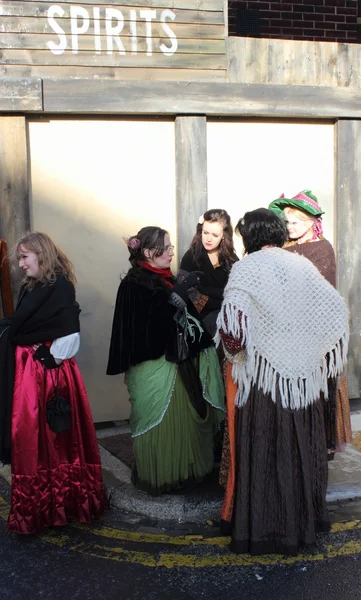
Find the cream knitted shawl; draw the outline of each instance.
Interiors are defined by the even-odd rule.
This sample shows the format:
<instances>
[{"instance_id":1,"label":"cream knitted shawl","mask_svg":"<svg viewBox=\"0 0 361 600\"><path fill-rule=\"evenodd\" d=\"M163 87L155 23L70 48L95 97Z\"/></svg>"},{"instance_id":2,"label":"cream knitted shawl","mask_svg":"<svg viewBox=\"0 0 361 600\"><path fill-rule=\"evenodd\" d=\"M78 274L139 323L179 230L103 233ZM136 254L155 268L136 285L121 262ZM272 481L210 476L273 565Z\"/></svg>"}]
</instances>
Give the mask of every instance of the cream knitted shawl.
<instances>
[{"instance_id":1,"label":"cream knitted shawl","mask_svg":"<svg viewBox=\"0 0 361 600\"><path fill-rule=\"evenodd\" d=\"M317 269L308 259L285 251L279 248L266 248L247 256L232 267L217 324L223 331L242 341L246 349L235 356L226 355L233 364L232 376L238 388L235 403L240 406L246 403L250 388L254 384L265 393L270 393L272 400L276 402L277 390L284 408L297 409L308 406L320 397L320 391L328 398L327 379L341 374L346 360L348 340L348 311L340 294L322 277ZM221 339L218 332L215 339L217 345Z\"/></svg>"}]
</instances>

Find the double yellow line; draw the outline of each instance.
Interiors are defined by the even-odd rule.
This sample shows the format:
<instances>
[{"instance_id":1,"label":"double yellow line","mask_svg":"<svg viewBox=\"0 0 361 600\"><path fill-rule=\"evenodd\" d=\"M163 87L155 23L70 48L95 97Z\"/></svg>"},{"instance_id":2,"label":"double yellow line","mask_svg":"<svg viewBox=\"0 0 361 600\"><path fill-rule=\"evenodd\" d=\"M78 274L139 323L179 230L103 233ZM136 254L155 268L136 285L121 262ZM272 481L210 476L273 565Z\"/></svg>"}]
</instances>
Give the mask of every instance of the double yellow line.
<instances>
[{"instance_id":1,"label":"double yellow line","mask_svg":"<svg viewBox=\"0 0 361 600\"><path fill-rule=\"evenodd\" d=\"M199 535L171 536L164 534L153 534L128 531L102 526L73 525L73 528L111 542L123 542L130 545L139 544L152 546L151 551L130 550L119 545L113 546L109 544L101 545L100 543L86 542L75 543L71 537L58 531L49 531L38 537L45 541L66 550L97 558L119 562L137 564L147 567L160 567L171 568L175 567L192 568L235 566L278 565L276 564L290 565L302 562L319 562L326 559L361 554L361 541L351 541L344 543L339 543L335 541L327 546L324 552L319 554L301 554L295 557L286 557L278 555L268 555L253 557L246 555L238 555L227 551L227 547L230 541L228 537L213 537L209 538ZM335 523L332 528L333 534L361 528L361 521L357 520L344 523ZM164 551L164 546L194 549L202 548L201 554L180 553ZM0 517L6 520L9 510L9 505L0 496ZM206 551L207 547L215 551Z\"/></svg>"}]
</instances>

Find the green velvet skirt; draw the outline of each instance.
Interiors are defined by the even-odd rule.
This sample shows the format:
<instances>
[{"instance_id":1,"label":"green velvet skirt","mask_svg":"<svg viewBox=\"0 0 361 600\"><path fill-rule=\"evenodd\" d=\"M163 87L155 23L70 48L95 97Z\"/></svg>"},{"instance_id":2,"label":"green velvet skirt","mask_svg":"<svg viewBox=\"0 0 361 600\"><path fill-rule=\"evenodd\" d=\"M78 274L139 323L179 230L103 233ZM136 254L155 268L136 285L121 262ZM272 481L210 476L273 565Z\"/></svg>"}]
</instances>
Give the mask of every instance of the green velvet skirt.
<instances>
[{"instance_id":1,"label":"green velvet skirt","mask_svg":"<svg viewBox=\"0 0 361 600\"><path fill-rule=\"evenodd\" d=\"M173 393L167 409L160 423L141 435L133 438L133 446L135 461L132 476L133 483L140 489L154 495L158 495L172 490L192 481L199 481L212 471L214 462L214 437L224 416L223 411L213 407L207 402L207 415L203 420L195 410L192 405L179 374L177 374Z\"/></svg>"}]
</instances>

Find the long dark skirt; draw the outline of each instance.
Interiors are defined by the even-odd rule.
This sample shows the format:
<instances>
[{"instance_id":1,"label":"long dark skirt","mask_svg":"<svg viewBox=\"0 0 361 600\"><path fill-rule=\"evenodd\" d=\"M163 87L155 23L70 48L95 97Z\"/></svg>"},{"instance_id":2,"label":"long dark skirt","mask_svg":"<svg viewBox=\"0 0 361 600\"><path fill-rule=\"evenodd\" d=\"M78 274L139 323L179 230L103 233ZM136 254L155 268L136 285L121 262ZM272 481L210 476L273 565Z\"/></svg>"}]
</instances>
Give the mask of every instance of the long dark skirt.
<instances>
[{"instance_id":1,"label":"long dark skirt","mask_svg":"<svg viewBox=\"0 0 361 600\"><path fill-rule=\"evenodd\" d=\"M330 523L326 502L328 472L324 412L324 400L321 399L306 409L295 411L283 409L279 402L275 402L253 387L246 405L236 411L236 478L233 515L231 527L232 537L231 547L235 552L255 555L273 553L296 555L299 549L311 549L315 544L317 531L329 531Z\"/></svg>"}]
</instances>

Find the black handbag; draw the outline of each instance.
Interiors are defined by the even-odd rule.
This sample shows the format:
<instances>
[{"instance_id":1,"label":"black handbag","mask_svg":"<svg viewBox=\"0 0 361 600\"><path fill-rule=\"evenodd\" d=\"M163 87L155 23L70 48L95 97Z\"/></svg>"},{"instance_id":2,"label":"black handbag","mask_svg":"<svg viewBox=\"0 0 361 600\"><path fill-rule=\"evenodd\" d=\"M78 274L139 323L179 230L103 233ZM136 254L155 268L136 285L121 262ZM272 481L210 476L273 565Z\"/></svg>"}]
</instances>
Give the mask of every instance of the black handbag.
<instances>
[{"instance_id":1,"label":"black handbag","mask_svg":"<svg viewBox=\"0 0 361 600\"><path fill-rule=\"evenodd\" d=\"M176 320L176 327L172 336L168 344L166 349L165 356L167 361L172 362L178 363L183 361L187 358L188 354L188 350L187 335L185 330L180 323Z\"/></svg>"},{"instance_id":2,"label":"black handbag","mask_svg":"<svg viewBox=\"0 0 361 600\"><path fill-rule=\"evenodd\" d=\"M46 419L49 426L55 433L60 433L67 430L71 430L71 408L69 400L57 394L47 403L46 408Z\"/></svg>"},{"instance_id":3,"label":"black handbag","mask_svg":"<svg viewBox=\"0 0 361 600\"><path fill-rule=\"evenodd\" d=\"M185 360L187 358L188 354L188 346L184 329L177 322L177 358L176 362L180 362Z\"/></svg>"},{"instance_id":4,"label":"black handbag","mask_svg":"<svg viewBox=\"0 0 361 600\"><path fill-rule=\"evenodd\" d=\"M52 370L51 373L54 389L54 397L46 403L46 419L49 426L55 433L60 433L71 429L71 406L69 400L58 394L59 370L57 372L57 384L54 383Z\"/></svg>"}]
</instances>

